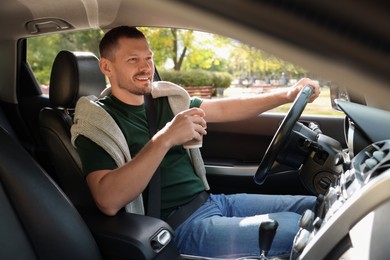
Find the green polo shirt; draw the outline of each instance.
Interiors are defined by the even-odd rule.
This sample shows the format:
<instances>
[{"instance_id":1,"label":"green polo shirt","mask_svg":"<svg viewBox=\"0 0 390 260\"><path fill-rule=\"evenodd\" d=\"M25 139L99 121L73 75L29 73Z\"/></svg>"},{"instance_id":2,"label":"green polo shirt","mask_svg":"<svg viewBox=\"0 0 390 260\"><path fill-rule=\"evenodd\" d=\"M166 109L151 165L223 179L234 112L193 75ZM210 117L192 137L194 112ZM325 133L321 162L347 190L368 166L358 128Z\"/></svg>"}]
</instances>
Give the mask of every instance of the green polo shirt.
<instances>
[{"instance_id":1,"label":"green polo shirt","mask_svg":"<svg viewBox=\"0 0 390 260\"><path fill-rule=\"evenodd\" d=\"M193 199L198 193L204 190L204 186L202 182L195 173L193 166L185 149L180 145L170 149L160 164L161 180L161 213L162 219L166 219L170 212L179 206L187 203ZM145 109L145 105L135 106L125 104L115 97L111 95L99 100L97 103L103 107L113 118L122 131L127 141L131 155L134 159L135 156L149 140L149 133ZM83 136L79 136L75 142L81 159L85 176L91 172L98 170L109 169L114 169L118 167L115 162L108 153L95 143ZM167 97L157 98L155 104L157 115L157 125L158 129L163 128L174 116L170 108ZM202 102L199 98L191 98L190 107L199 107Z\"/></svg>"}]
</instances>

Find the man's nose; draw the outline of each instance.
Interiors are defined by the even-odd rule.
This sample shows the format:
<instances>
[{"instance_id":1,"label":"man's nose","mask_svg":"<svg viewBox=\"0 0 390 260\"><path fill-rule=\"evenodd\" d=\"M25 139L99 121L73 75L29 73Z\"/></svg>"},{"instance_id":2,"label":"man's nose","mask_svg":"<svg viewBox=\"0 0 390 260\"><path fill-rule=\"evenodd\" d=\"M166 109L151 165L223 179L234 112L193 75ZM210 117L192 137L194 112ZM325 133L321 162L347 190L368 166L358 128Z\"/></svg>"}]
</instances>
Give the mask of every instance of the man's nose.
<instances>
[{"instance_id":1,"label":"man's nose","mask_svg":"<svg viewBox=\"0 0 390 260\"><path fill-rule=\"evenodd\" d=\"M141 71L148 71L152 69L152 65L146 60L143 60L140 65L139 68Z\"/></svg>"}]
</instances>

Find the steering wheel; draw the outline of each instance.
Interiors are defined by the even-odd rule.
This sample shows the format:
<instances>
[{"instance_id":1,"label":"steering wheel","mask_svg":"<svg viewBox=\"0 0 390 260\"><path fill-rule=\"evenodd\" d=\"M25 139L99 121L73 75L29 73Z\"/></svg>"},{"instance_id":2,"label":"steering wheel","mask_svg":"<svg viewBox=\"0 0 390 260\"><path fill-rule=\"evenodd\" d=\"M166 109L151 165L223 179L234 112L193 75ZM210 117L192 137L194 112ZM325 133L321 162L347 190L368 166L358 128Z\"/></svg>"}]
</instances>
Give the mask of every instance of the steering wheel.
<instances>
[{"instance_id":1,"label":"steering wheel","mask_svg":"<svg viewBox=\"0 0 390 260\"><path fill-rule=\"evenodd\" d=\"M269 172L277 157L277 156L282 149L286 143L295 124L298 120L306 106L314 90L309 86L305 86L300 92L297 96L294 102L282 122L274 136L260 164L254 177L255 183L260 185L263 184L269 173Z\"/></svg>"}]
</instances>

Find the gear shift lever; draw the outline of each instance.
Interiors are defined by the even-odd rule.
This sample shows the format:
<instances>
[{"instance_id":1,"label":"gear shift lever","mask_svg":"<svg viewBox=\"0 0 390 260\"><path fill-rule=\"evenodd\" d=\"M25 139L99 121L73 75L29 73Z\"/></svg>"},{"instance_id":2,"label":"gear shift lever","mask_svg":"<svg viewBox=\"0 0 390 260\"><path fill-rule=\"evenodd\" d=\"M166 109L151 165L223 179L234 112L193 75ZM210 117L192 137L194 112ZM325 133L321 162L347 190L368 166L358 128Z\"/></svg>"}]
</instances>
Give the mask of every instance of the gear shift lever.
<instances>
[{"instance_id":1,"label":"gear shift lever","mask_svg":"<svg viewBox=\"0 0 390 260\"><path fill-rule=\"evenodd\" d=\"M269 219L262 222L259 228L259 241L260 255L260 259L266 259L266 257L271 247L276 231L278 227L278 222L275 220Z\"/></svg>"}]
</instances>

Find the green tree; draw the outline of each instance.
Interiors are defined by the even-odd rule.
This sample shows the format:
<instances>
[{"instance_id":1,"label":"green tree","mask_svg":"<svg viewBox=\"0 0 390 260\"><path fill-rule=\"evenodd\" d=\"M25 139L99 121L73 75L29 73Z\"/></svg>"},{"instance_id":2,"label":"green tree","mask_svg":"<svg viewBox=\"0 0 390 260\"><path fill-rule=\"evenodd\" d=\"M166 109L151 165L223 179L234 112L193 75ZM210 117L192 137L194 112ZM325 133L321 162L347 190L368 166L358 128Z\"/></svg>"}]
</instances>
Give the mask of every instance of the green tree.
<instances>
[{"instance_id":1,"label":"green tree","mask_svg":"<svg viewBox=\"0 0 390 260\"><path fill-rule=\"evenodd\" d=\"M49 85L52 64L58 52L62 50L79 51L88 51L92 52L98 57L98 45L103 34L101 30L94 29L85 31L72 33L56 34L46 36L30 38L27 42L28 46L27 56L27 60L35 75L39 83L45 85Z\"/></svg>"},{"instance_id":2,"label":"green tree","mask_svg":"<svg viewBox=\"0 0 390 260\"><path fill-rule=\"evenodd\" d=\"M222 71L227 68L227 64L226 57L222 58L217 56L214 50L216 44L222 45L223 41L227 41L228 38L215 36L190 30L171 29L163 28L147 28L141 27L140 30L142 30L147 38L154 53L154 59L156 66L160 71L166 68L168 63L172 63L172 68L177 71L195 69L201 69L217 71Z\"/></svg>"},{"instance_id":3,"label":"green tree","mask_svg":"<svg viewBox=\"0 0 390 260\"><path fill-rule=\"evenodd\" d=\"M264 79L265 77L269 77L274 74L277 75L281 75L281 73L285 73L289 77L293 77L298 78L307 73L303 68L287 62L263 51L263 50L258 49L239 42L233 42L233 50L231 53L229 61L229 72L236 77L252 79L253 78Z\"/></svg>"},{"instance_id":4,"label":"green tree","mask_svg":"<svg viewBox=\"0 0 390 260\"><path fill-rule=\"evenodd\" d=\"M99 43L104 34L102 30L91 29L93 30L88 30L80 32L63 34L60 35L59 43L62 49L70 50L83 51L89 51L93 53L97 56L99 56Z\"/></svg>"},{"instance_id":5,"label":"green tree","mask_svg":"<svg viewBox=\"0 0 390 260\"><path fill-rule=\"evenodd\" d=\"M184 69L201 69L211 71L227 71L227 57L221 57L216 51L220 45L221 38L218 38L214 35L207 34L203 33L198 33L199 36L193 44L191 49L189 51L185 62L183 65Z\"/></svg>"},{"instance_id":6,"label":"green tree","mask_svg":"<svg viewBox=\"0 0 390 260\"><path fill-rule=\"evenodd\" d=\"M188 50L192 48L192 45L194 41L193 31L189 30L172 29L156 28L145 28L143 27L139 29L142 30L147 38L154 53L154 61L157 67L160 69L165 66L168 61L172 61L174 70L179 71L182 66Z\"/></svg>"},{"instance_id":7,"label":"green tree","mask_svg":"<svg viewBox=\"0 0 390 260\"><path fill-rule=\"evenodd\" d=\"M40 84L47 85L49 84L49 81L52 64L55 56L62 49L59 45L59 41L60 35L53 35L51 36L41 37L37 37L29 39L28 38L28 42L27 60L37 79Z\"/></svg>"}]
</instances>

